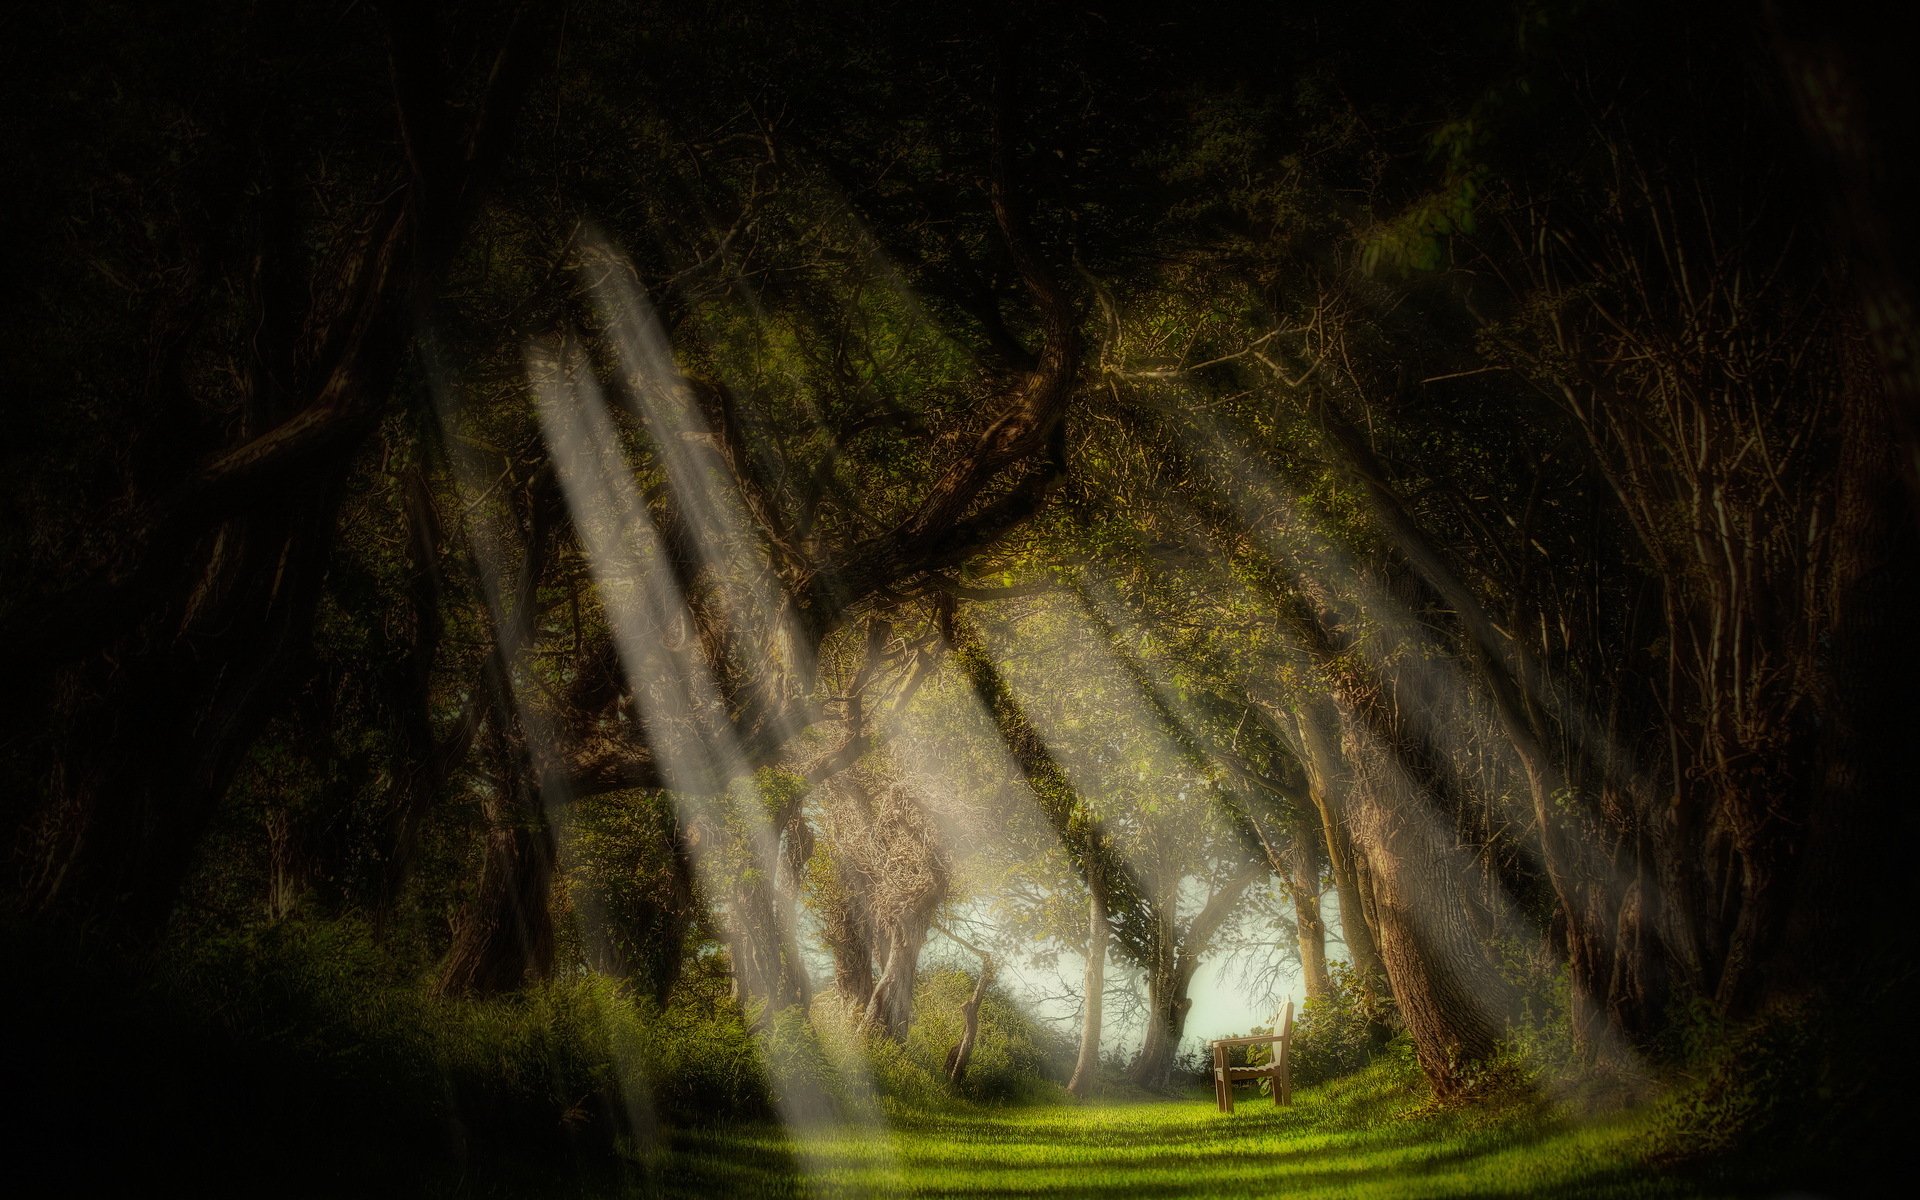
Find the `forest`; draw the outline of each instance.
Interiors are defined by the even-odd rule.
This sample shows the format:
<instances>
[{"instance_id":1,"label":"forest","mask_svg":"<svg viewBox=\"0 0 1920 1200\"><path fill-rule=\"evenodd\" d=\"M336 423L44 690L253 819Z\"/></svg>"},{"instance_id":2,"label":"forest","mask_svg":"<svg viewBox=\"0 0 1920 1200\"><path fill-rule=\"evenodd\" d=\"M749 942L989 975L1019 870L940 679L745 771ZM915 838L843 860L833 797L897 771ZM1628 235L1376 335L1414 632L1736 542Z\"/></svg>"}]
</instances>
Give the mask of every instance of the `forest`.
<instances>
[{"instance_id":1,"label":"forest","mask_svg":"<svg viewBox=\"0 0 1920 1200\"><path fill-rule=\"evenodd\" d=\"M8 17L0 350L9 397L0 508L0 928L4 1170L11 1195L566 1196L1871 1196L1906 1138L1916 1044L1913 735L1920 721L1920 387L1912 53L1876 6L1794 0L1194 5L362 0L158 6L55 0ZM1292 1003L1288 1094L1213 1106L1210 1040L1272 1031ZM1237 1068L1274 1064L1264 1043L1220 1051Z\"/></svg>"}]
</instances>

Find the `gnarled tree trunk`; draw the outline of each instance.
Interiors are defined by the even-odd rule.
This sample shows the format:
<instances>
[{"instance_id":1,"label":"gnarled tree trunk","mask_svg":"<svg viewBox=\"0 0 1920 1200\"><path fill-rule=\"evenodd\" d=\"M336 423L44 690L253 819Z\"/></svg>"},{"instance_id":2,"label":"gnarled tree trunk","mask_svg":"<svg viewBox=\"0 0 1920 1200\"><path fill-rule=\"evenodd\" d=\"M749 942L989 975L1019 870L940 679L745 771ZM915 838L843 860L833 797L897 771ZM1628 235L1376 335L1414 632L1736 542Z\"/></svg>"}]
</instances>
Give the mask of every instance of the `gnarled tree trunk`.
<instances>
[{"instance_id":1,"label":"gnarled tree trunk","mask_svg":"<svg viewBox=\"0 0 1920 1200\"><path fill-rule=\"evenodd\" d=\"M1139 1086L1153 1090L1164 1090L1169 1087L1176 1054L1184 1033L1185 1023L1192 1004L1187 992L1192 976L1191 967L1184 969L1171 961L1157 965L1147 972L1148 1000L1147 1026L1142 1048L1129 1070L1129 1077Z\"/></svg>"},{"instance_id":2,"label":"gnarled tree trunk","mask_svg":"<svg viewBox=\"0 0 1920 1200\"><path fill-rule=\"evenodd\" d=\"M867 1022L877 1023L892 1040L904 1043L911 1029L919 960L930 930L933 913L940 897L934 896L896 918L887 931L886 965L867 1007Z\"/></svg>"},{"instance_id":3,"label":"gnarled tree trunk","mask_svg":"<svg viewBox=\"0 0 1920 1200\"><path fill-rule=\"evenodd\" d=\"M1369 865L1380 937L1379 949L1398 1009L1411 1035L1420 1065L1439 1095L1448 1096L1463 1087L1469 1068L1494 1056L1514 1006L1511 988L1488 958L1484 932L1491 923L1486 914L1471 911L1477 883L1468 858L1455 843L1451 827L1438 820L1399 761L1366 761L1372 751L1361 741L1349 746L1349 758L1357 764L1355 837L1364 848Z\"/></svg>"}]
</instances>

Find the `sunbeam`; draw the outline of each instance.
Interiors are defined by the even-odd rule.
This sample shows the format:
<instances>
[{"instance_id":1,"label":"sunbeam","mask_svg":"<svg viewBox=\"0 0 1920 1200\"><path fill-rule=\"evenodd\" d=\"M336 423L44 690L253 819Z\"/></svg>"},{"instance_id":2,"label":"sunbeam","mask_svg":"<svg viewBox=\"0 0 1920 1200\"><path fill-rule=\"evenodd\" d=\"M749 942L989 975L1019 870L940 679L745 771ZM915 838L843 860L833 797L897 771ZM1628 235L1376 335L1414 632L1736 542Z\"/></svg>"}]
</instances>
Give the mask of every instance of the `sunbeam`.
<instances>
[{"instance_id":1,"label":"sunbeam","mask_svg":"<svg viewBox=\"0 0 1920 1200\"><path fill-rule=\"evenodd\" d=\"M447 382L437 371L433 377L433 395L443 443L457 448L447 456L454 476L454 494L462 503L464 542L474 561L476 581L495 633L496 656L487 686L506 692L492 716L493 721L517 723L525 742L544 825L554 841L552 852L556 863L570 858L571 800L563 776L549 760L558 741L544 714L543 702L530 678L532 644L539 620L537 592L525 571L510 564L505 552L522 542L517 530L496 518L487 502L492 486L476 472L473 455L462 447L463 435L451 406ZM612 1067L625 1127L642 1148L657 1143L659 1130L644 1062L614 1039L609 1042L617 1048ZM606 917L590 903L574 903L571 913L589 938L604 925Z\"/></svg>"},{"instance_id":2,"label":"sunbeam","mask_svg":"<svg viewBox=\"0 0 1920 1200\"><path fill-rule=\"evenodd\" d=\"M1287 581L1327 613L1312 619L1348 627L1350 641L1376 676L1394 689L1396 705L1417 740L1438 750L1434 765L1459 787L1496 801L1525 794L1522 771L1510 739L1493 717L1484 691L1401 602L1356 565L1313 525L1279 483L1256 466L1243 447L1217 425L1204 424L1188 433L1201 451L1230 467L1220 474L1222 497ZM1358 762L1372 764L1390 798L1384 806L1363 806L1362 819L1376 821L1375 836L1387 835L1389 823L1412 822L1421 857L1450 862L1443 872L1464 880L1475 876L1474 852L1446 827L1431 787L1409 777L1396 751L1375 731L1350 722L1346 730ZM1398 900L1408 920L1438 942L1470 946L1461 920L1444 919L1457 889L1428 887ZM1616 905L1626 904L1642 885L1596 849L1575 845L1573 851L1584 855L1577 869L1601 881ZM1489 1028L1509 1020L1516 1000L1495 972L1482 970L1477 985L1462 992L1483 1006ZM1498 887L1484 891L1495 924L1475 937L1494 934L1518 943L1530 925ZM1515 843L1539 865L1546 864L1540 822L1509 798L1509 825L1525 832ZM1632 1064L1637 1055L1611 1031L1596 1025L1585 1031L1599 1053L1620 1064ZM1298 647L1299 630L1286 633L1286 619L1275 623ZM1209 550L1222 555L1226 549L1214 540ZM1471 774L1457 766L1474 763Z\"/></svg>"},{"instance_id":3,"label":"sunbeam","mask_svg":"<svg viewBox=\"0 0 1920 1200\"><path fill-rule=\"evenodd\" d=\"M772 881L779 871L779 844L754 785L752 767L737 746L726 703L699 648L700 635L661 535L642 502L598 385L578 357L564 345L530 349L527 369L538 399L541 424L600 593L644 732L684 825L696 833L693 861L709 897L732 896L732 920L739 925L780 916L779 910L743 911L749 902L739 889L743 864L748 878ZM799 1077L775 1078L782 1120L794 1131L804 1160L849 1126L873 1121L869 1084L858 1076L842 1077L853 1102L843 1106ZM775 973L802 972L789 927L773 928ZM670 427L654 431L657 442L677 437ZM825 1172L831 1164L820 1157L808 1169ZM707 514L724 511L720 502L708 502ZM674 471L672 454L667 454L667 473ZM750 934L736 929L742 946ZM766 1030L770 1051L775 1030ZM770 1065L783 1060L769 1052Z\"/></svg>"}]
</instances>

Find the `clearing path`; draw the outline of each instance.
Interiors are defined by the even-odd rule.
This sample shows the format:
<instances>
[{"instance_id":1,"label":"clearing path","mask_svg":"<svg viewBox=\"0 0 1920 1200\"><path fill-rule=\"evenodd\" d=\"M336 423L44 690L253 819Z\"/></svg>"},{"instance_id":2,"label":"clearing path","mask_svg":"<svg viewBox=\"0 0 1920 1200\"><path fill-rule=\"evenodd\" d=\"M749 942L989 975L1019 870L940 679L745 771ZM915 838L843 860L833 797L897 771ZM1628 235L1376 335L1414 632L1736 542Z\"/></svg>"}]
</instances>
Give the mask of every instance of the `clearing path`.
<instances>
[{"instance_id":1,"label":"clearing path","mask_svg":"<svg viewBox=\"0 0 1920 1200\"><path fill-rule=\"evenodd\" d=\"M804 1173L788 1136L766 1126L679 1135L658 1168L670 1196L903 1196L1250 1197L1254 1196L1403 1197L1478 1196L1666 1197L1704 1195L1701 1180L1670 1177L1646 1162L1649 1127L1645 1119L1627 1115L1581 1125L1554 1118L1542 1109L1416 1113L1399 1082L1375 1071L1321 1088L1301 1089L1291 1110L1257 1102L1223 1115L1202 1095L1184 1101L981 1108L955 1112L894 1112L884 1135L817 1142L806 1148Z\"/></svg>"}]
</instances>

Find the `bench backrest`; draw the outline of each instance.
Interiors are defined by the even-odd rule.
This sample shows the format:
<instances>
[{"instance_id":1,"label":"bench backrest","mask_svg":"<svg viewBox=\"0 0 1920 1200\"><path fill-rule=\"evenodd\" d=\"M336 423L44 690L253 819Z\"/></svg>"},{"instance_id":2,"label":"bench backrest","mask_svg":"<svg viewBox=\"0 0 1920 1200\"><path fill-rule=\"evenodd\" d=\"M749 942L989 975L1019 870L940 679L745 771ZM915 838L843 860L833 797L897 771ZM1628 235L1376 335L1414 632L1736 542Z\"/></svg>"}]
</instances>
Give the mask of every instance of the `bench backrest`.
<instances>
[{"instance_id":1,"label":"bench backrest","mask_svg":"<svg viewBox=\"0 0 1920 1200\"><path fill-rule=\"evenodd\" d=\"M1272 1027L1278 1037L1286 1037L1290 1035L1293 1022L1294 1012L1293 1002L1289 999L1275 1016Z\"/></svg>"}]
</instances>

